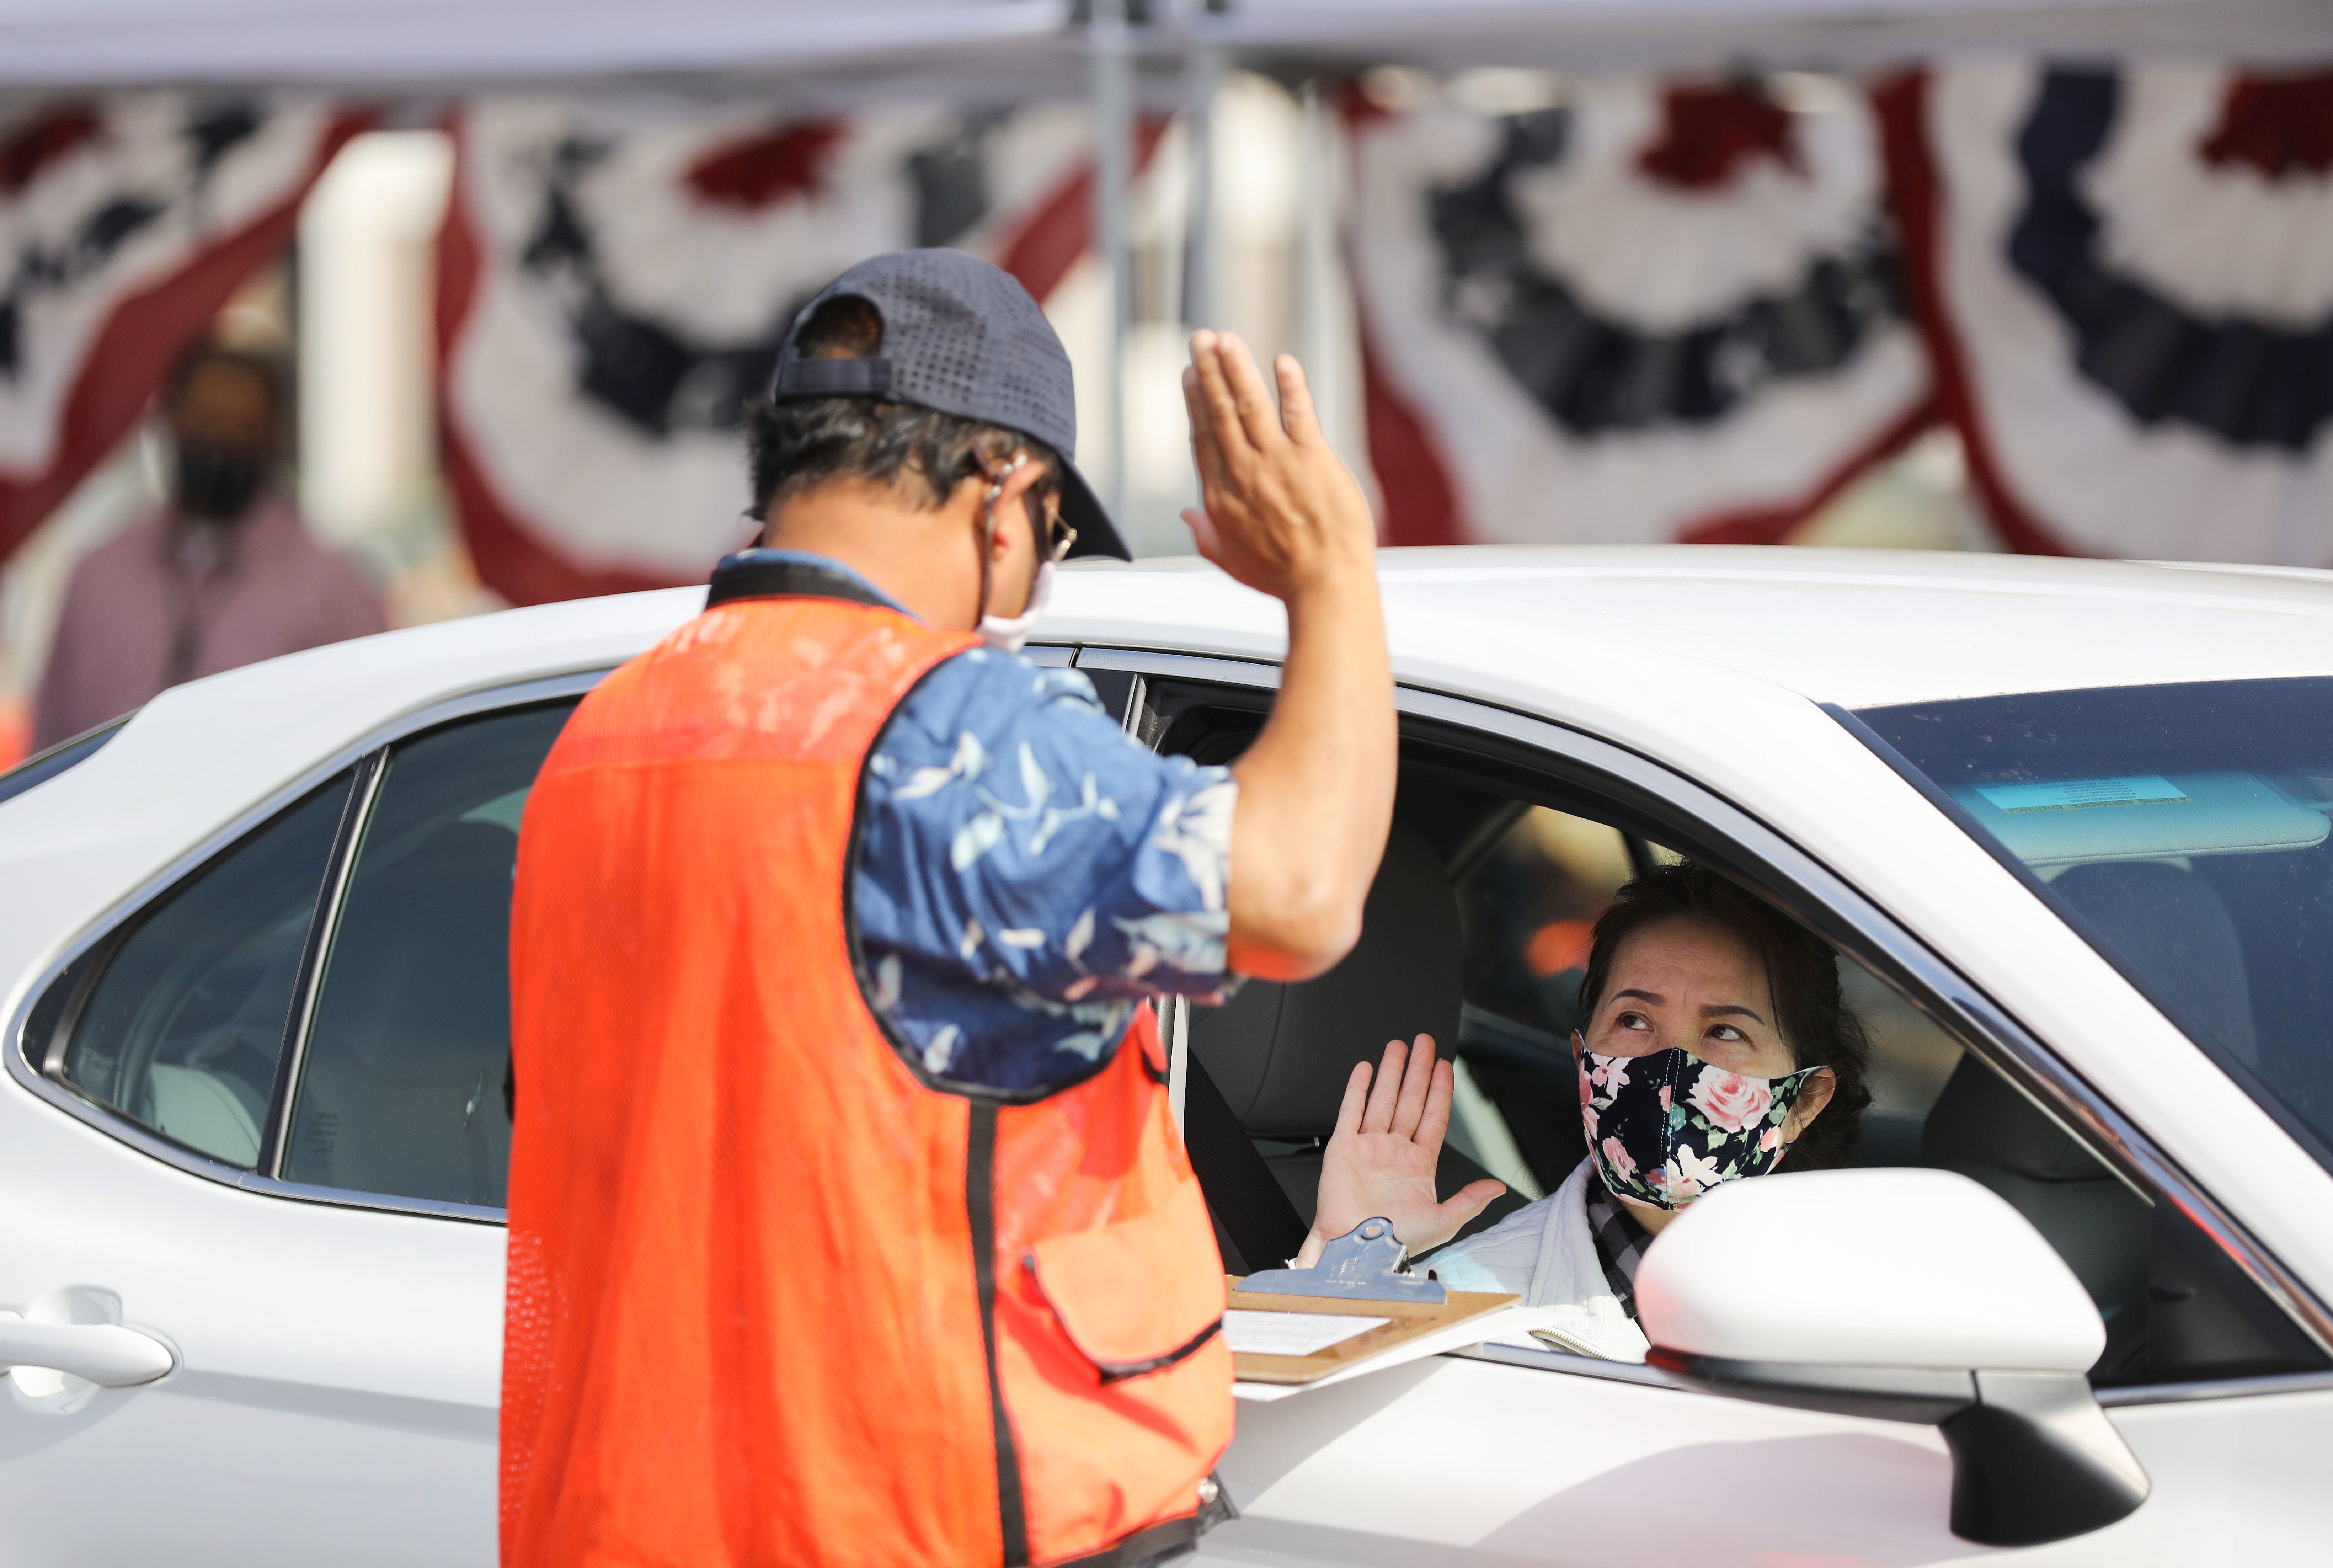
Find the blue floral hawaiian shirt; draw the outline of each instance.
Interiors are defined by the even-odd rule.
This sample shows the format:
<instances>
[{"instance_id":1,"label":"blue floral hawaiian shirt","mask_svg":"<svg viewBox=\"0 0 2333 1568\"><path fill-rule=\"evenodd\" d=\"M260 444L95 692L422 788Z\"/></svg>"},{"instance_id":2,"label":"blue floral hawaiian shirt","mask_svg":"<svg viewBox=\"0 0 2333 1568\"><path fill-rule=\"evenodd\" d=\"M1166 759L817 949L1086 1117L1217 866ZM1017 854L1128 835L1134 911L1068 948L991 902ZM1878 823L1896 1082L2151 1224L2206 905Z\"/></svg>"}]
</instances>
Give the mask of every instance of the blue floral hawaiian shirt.
<instances>
[{"instance_id":1,"label":"blue floral hawaiian shirt","mask_svg":"<svg viewBox=\"0 0 2333 1568\"><path fill-rule=\"evenodd\" d=\"M851 911L875 1008L930 1075L954 1083L1022 1096L1084 1077L1121 1038L1139 999L1166 992L1208 1000L1224 988L1230 833L1238 787L1227 770L1149 752L1103 711L1086 676L984 648L944 660L907 696L877 741L861 782ZM831 572L848 570L815 556L802 558Z\"/></svg>"}]
</instances>

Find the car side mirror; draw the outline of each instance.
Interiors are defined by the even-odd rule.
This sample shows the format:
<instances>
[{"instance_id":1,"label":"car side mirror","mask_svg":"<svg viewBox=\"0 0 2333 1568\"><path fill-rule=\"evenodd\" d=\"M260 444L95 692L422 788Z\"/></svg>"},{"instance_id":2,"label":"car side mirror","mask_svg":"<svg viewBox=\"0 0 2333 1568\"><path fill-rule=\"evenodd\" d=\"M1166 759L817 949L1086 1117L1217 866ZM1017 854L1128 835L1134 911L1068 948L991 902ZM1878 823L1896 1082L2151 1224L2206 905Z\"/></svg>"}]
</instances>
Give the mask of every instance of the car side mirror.
<instances>
[{"instance_id":1,"label":"car side mirror","mask_svg":"<svg viewBox=\"0 0 2333 1568\"><path fill-rule=\"evenodd\" d=\"M2030 1545L2092 1532L2132 1514L2149 1496L2150 1479L2096 1402L2084 1373L2104 1348L2104 1326L2084 1288L2040 1234L2006 1202L1973 1180L1942 1170L1899 1169L1780 1174L1719 1186L1673 1220L1646 1254L1635 1284L1651 1361L1703 1390L1761 1402L1939 1427L1954 1461L1950 1527L1960 1537L1987 1545Z\"/></svg>"}]
</instances>

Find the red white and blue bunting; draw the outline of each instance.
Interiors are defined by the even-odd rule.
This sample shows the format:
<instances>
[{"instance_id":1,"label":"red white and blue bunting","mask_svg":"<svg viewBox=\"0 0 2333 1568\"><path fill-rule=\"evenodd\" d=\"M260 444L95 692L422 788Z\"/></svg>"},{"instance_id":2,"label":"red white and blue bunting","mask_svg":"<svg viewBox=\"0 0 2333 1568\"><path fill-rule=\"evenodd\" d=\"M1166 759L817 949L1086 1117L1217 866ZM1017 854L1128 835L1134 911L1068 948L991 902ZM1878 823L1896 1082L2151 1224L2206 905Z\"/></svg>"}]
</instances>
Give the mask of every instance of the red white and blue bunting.
<instances>
[{"instance_id":1,"label":"red white and blue bunting","mask_svg":"<svg viewBox=\"0 0 2333 1568\"><path fill-rule=\"evenodd\" d=\"M2333 72L2261 74L2208 65L2146 63L2117 69L2020 64L1948 67L1896 80L1880 91L1910 280L1937 354L1940 380L1989 510L2013 548L2119 556L2333 566Z\"/></svg>"},{"instance_id":2,"label":"red white and blue bunting","mask_svg":"<svg viewBox=\"0 0 2333 1568\"><path fill-rule=\"evenodd\" d=\"M765 387L780 339L800 304L839 271L869 255L911 245L946 245L990 256L1043 299L1087 245L1091 196L1086 112L1076 105L1039 105L989 114L908 108L776 124L754 111L638 118L573 101L477 101L459 120L456 187L440 246L441 404L447 464L462 523L482 580L514 603L702 581L716 559L748 538L741 409Z\"/></svg>"},{"instance_id":3,"label":"red white and blue bunting","mask_svg":"<svg viewBox=\"0 0 2333 1568\"><path fill-rule=\"evenodd\" d=\"M175 360L240 285L283 251L307 189L360 120L314 101L272 95L150 91L49 103L0 124L0 557L11 551L135 425Z\"/></svg>"},{"instance_id":4,"label":"red white and blue bunting","mask_svg":"<svg viewBox=\"0 0 2333 1568\"><path fill-rule=\"evenodd\" d=\"M1367 359L1370 447L1393 543L1631 543L1681 539L1771 542L1930 417L1933 387L1925 353L1900 300L1876 120L1864 100L1844 93L1818 111L1792 111L1752 85L1633 79L1589 82L1557 109L1500 119L1445 108L1355 116L1352 255Z\"/></svg>"}]
</instances>

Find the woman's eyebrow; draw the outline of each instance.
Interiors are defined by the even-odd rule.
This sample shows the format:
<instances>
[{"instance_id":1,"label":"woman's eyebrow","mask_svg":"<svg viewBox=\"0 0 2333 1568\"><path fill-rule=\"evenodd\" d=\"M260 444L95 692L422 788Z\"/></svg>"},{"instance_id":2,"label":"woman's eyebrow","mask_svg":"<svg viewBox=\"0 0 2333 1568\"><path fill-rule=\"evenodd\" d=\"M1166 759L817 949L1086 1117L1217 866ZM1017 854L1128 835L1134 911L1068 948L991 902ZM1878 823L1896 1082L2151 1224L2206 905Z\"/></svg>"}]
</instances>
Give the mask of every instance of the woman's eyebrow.
<instances>
[{"instance_id":1,"label":"woman's eyebrow","mask_svg":"<svg viewBox=\"0 0 2333 1568\"><path fill-rule=\"evenodd\" d=\"M1664 1005L1666 1000L1663 996L1640 989L1630 988L1618 991L1613 994L1615 999L1625 997L1632 997L1645 1001L1655 1005Z\"/></svg>"},{"instance_id":2,"label":"woman's eyebrow","mask_svg":"<svg viewBox=\"0 0 2333 1568\"><path fill-rule=\"evenodd\" d=\"M1701 1015L1705 1018L1736 1015L1745 1016L1762 1024L1768 1022L1752 1010L1743 1006L1729 1005L1705 1005L1700 1010Z\"/></svg>"}]
</instances>

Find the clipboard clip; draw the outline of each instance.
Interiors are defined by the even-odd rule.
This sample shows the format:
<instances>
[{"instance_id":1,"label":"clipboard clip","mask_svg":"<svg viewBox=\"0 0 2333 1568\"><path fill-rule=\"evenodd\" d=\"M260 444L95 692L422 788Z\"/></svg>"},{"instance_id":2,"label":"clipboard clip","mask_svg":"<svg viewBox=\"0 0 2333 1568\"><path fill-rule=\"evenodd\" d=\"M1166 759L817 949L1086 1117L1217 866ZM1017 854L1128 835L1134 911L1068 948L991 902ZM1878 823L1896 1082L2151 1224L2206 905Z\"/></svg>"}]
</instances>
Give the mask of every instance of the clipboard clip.
<instances>
[{"instance_id":1,"label":"clipboard clip","mask_svg":"<svg viewBox=\"0 0 2333 1568\"><path fill-rule=\"evenodd\" d=\"M1368 1218L1346 1235L1326 1244L1320 1257L1313 1267L1267 1270L1250 1275L1238 1284L1240 1292L1300 1296L1446 1304L1448 1293L1441 1281L1407 1273L1404 1266L1406 1252L1387 1218Z\"/></svg>"}]
</instances>

